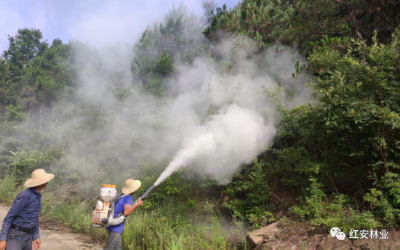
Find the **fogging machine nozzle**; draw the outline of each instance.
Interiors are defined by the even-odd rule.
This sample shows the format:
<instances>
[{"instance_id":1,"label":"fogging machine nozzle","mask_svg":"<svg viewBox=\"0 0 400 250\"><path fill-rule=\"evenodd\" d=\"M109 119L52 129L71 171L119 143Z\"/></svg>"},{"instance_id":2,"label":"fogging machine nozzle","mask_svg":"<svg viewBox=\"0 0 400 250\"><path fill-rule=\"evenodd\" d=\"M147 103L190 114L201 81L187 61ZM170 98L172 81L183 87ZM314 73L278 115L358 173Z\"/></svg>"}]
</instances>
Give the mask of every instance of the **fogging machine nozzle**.
<instances>
[{"instance_id":1,"label":"fogging machine nozzle","mask_svg":"<svg viewBox=\"0 0 400 250\"><path fill-rule=\"evenodd\" d=\"M157 186L153 185L151 187L146 190L144 194L139 197L141 200L145 200L145 199L153 190L153 189Z\"/></svg>"}]
</instances>

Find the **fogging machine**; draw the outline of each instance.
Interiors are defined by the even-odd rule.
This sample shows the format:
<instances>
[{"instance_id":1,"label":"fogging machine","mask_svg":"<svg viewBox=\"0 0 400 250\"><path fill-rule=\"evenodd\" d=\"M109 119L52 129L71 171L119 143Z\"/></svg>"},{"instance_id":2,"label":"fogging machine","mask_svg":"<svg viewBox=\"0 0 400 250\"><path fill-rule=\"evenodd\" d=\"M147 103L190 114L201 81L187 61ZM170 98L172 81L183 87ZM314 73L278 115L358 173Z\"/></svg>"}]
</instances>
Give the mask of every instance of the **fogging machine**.
<instances>
[{"instance_id":1,"label":"fogging machine","mask_svg":"<svg viewBox=\"0 0 400 250\"><path fill-rule=\"evenodd\" d=\"M120 199L128 195L120 195L115 201L114 199L117 193L115 185L103 184L100 190L100 196L97 200L96 204L93 210L92 227L106 227L119 224L123 222L126 218L124 215L123 210L121 213L114 217L115 207L116 202ZM148 195L153 191L156 186L153 185L145 191L144 194L138 198L144 201ZM138 200L137 199L133 205L137 204ZM114 201L111 203L112 199Z\"/></svg>"}]
</instances>

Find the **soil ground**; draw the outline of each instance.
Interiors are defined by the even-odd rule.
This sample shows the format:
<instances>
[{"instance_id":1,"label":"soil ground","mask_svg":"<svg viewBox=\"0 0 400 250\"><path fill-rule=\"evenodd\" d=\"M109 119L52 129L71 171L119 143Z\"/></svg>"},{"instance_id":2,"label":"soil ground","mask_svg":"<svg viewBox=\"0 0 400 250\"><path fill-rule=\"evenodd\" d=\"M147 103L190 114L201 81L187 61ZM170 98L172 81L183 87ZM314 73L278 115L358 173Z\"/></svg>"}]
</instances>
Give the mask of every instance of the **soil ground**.
<instances>
[{"instance_id":1,"label":"soil ground","mask_svg":"<svg viewBox=\"0 0 400 250\"><path fill-rule=\"evenodd\" d=\"M346 238L343 242L330 236L330 228L321 226L311 226L307 223L290 221L285 222L278 222L277 225L279 232L274 234L270 234L267 241L262 245L261 249L271 249L278 250L282 249L299 250L376 250L400 250L400 231L396 228L388 229L389 234L387 239L360 239L358 240ZM359 233L357 237L361 237Z\"/></svg>"},{"instance_id":2,"label":"soil ground","mask_svg":"<svg viewBox=\"0 0 400 250\"><path fill-rule=\"evenodd\" d=\"M40 233L41 245L40 250L98 250L103 250L102 246L94 242L87 236L80 234L73 233L62 225L58 223L42 220L44 219L40 218ZM10 207L0 204L0 224L2 225L4 219Z\"/></svg>"}]
</instances>

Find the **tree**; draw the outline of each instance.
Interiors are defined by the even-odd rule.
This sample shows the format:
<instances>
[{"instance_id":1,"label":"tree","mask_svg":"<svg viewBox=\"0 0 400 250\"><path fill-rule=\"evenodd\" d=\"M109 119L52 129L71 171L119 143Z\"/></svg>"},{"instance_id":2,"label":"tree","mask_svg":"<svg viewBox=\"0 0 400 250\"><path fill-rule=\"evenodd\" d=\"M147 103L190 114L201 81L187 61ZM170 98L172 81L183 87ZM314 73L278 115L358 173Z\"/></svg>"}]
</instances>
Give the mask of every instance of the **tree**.
<instances>
[{"instance_id":1,"label":"tree","mask_svg":"<svg viewBox=\"0 0 400 250\"><path fill-rule=\"evenodd\" d=\"M377 38L382 42L387 43L391 41L391 36L400 21L398 17L399 5L395 1L385 0L352 0L348 1L336 0L313 0L311 1L300 1L294 6L295 10L295 14L293 20L292 38L301 43L306 42L303 46L308 46L310 41L317 41L327 34L329 37L340 36L353 37L359 40L365 40L371 44L374 31L378 32Z\"/></svg>"},{"instance_id":2,"label":"tree","mask_svg":"<svg viewBox=\"0 0 400 250\"><path fill-rule=\"evenodd\" d=\"M309 58L310 68L316 77L315 93L318 103L301 106L293 110L284 112L284 117L280 124L280 136L286 146L279 152L285 152L286 156L294 155L301 150L301 156L293 157L297 160L291 162L292 170L310 176L315 176L321 180L325 180L323 184L331 192L338 192L362 196L371 188L371 192L364 198L381 214L387 224L393 226L400 218L396 213L400 207L400 194L398 188L400 181L399 171L400 153L399 143L400 133L400 98L399 94L400 82L400 71L394 65L400 64L400 55L397 51L400 47L400 34L396 32L391 43L386 45L377 42L377 37L373 37L370 47L365 41L359 42L354 40L349 43L337 38L325 39L321 45L315 47Z\"/></svg>"},{"instance_id":3,"label":"tree","mask_svg":"<svg viewBox=\"0 0 400 250\"><path fill-rule=\"evenodd\" d=\"M43 114L43 109L44 105L48 105L55 101L63 90L64 86L68 84L71 80L70 79L73 75L71 66L68 60L71 54L71 46L63 44L56 40L55 40L50 48L44 53L35 57L24 70L24 74L21 81L25 86L22 93L22 102L26 103L28 107L28 114L27 119L29 119L31 107L36 103L40 105L40 119L39 128L42 128Z\"/></svg>"},{"instance_id":4,"label":"tree","mask_svg":"<svg viewBox=\"0 0 400 250\"><path fill-rule=\"evenodd\" d=\"M211 19L210 25L204 30L204 34L211 40L218 40L220 35L224 36L224 33L221 34L217 31L225 31L229 35L230 33L237 34L244 34L256 40L260 44L261 49L265 49L270 44L278 40L282 40L284 34L289 33L289 30L294 10L288 1L266 0L245 0L233 9L228 11L225 5L221 8L217 8L215 15ZM282 41L283 43L287 43L287 41Z\"/></svg>"},{"instance_id":5,"label":"tree","mask_svg":"<svg viewBox=\"0 0 400 250\"><path fill-rule=\"evenodd\" d=\"M31 61L36 57L40 55L44 54L48 47L47 41L41 42L42 34L40 30L34 29L26 29L19 29L16 35L7 37L9 41L9 45L8 50L3 52L3 56L7 65L7 73L8 75L7 80L7 84L2 87L7 89L8 97L8 102L17 105L20 97L20 94L26 86L25 82L21 82L24 72L23 72Z\"/></svg>"},{"instance_id":6,"label":"tree","mask_svg":"<svg viewBox=\"0 0 400 250\"><path fill-rule=\"evenodd\" d=\"M48 46L47 42L42 42L41 40L43 36L40 30L36 29L29 29L25 28L23 29L19 29L16 35L7 37L9 41L9 45L8 50L3 52L3 56L7 61L10 65L9 67L10 73L12 77L17 77L21 75L21 70L27 66L28 62L32 60L37 56L43 54L46 50Z\"/></svg>"},{"instance_id":7,"label":"tree","mask_svg":"<svg viewBox=\"0 0 400 250\"><path fill-rule=\"evenodd\" d=\"M385 43L390 42L392 33L399 24L399 6L396 1L386 0L352 0L348 1L338 0L312 0L308 1L298 0L244 0L240 4L230 11L218 8L211 20L210 24L204 31L204 35L213 40L218 39L219 31L225 31L229 33L244 34L253 38L259 43L261 48L265 49L268 45L279 41L284 44L291 45L298 44L303 53L308 53L312 48L309 43L319 41L326 35L330 37L351 37L371 43L374 31L378 32L378 40Z\"/></svg>"},{"instance_id":8,"label":"tree","mask_svg":"<svg viewBox=\"0 0 400 250\"><path fill-rule=\"evenodd\" d=\"M194 13L189 13L185 5L181 4L178 8L174 7L165 17L164 22L157 25L152 28L148 28L143 32L141 37L134 47L134 59L131 65L132 76L137 85L144 87L150 80L162 78L172 72L173 68L173 61L177 61L185 63L191 63L196 56L203 51L203 41L201 37L201 32L202 28L200 22Z\"/></svg>"},{"instance_id":9,"label":"tree","mask_svg":"<svg viewBox=\"0 0 400 250\"><path fill-rule=\"evenodd\" d=\"M212 19L214 12L215 9L217 5L217 3L212 0L205 0L202 2L202 6L204 13L204 25L209 25Z\"/></svg>"},{"instance_id":10,"label":"tree","mask_svg":"<svg viewBox=\"0 0 400 250\"><path fill-rule=\"evenodd\" d=\"M1 58L0 59L0 105L6 105L7 103L8 96L7 92L8 80L8 74L9 76L8 70L8 66L6 63L6 61Z\"/></svg>"}]
</instances>

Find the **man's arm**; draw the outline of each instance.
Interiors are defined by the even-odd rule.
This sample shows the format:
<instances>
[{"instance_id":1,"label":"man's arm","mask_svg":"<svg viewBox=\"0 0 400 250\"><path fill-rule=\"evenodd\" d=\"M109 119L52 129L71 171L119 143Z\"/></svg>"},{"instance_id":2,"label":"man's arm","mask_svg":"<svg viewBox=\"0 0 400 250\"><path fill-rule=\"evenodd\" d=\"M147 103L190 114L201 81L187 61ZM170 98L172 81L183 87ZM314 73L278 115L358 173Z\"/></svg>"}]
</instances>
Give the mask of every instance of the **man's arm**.
<instances>
[{"instance_id":1,"label":"man's arm","mask_svg":"<svg viewBox=\"0 0 400 250\"><path fill-rule=\"evenodd\" d=\"M124 207L124 216L127 216L139 207L142 206L143 202L139 197L137 204L133 205L134 204L125 204Z\"/></svg>"},{"instance_id":2,"label":"man's arm","mask_svg":"<svg viewBox=\"0 0 400 250\"><path fill-rule=\"evenodd\" d=\"M38 215L35 227L33 229L33 240L34 242L37 238L38 240L40 236L39 235L39 217Z\"/></svg>"},{"instance_id":3,"label":"man's arm","mask_svg":"<svg viewBox=\"0 0 400 250\"><path fill-rule=\"evenodd\" d=\"M39 233L39 215L37 218L36 225L33 229L33 249L36 250L40 248L41 243Z\"/></svg>"},{"instance_id":4,"label":"man's arm","mask_svg":"<svg viewBox=\"0 0 400 250\"><path fill-rule=\"evenodd\" d=\"M15 217L19 215L22 211L26 204L29 196L23 195L21 193L17 195L17 196L13 203L13 204L3 222L2 229L0 235L0 241L4 241L6 240L12 223Z\"/></svg>"}]
</instances>

